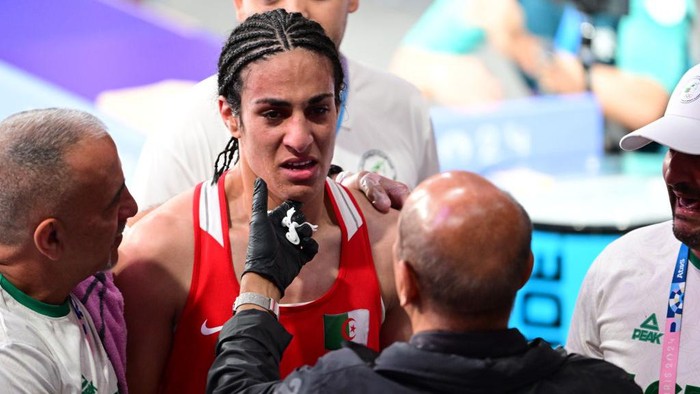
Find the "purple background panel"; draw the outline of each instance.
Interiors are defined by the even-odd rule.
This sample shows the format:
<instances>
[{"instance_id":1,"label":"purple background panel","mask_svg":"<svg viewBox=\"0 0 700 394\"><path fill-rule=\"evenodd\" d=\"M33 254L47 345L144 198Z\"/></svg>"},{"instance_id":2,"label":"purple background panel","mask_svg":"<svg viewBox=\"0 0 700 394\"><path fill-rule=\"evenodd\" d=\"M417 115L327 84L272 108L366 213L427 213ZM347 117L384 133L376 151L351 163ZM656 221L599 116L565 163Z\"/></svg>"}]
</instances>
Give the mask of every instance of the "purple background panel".
<instances>
[{"instance_id":1,"label":"purple background panel","mask_svg":"<svg viewBox=\"0 0 700 394\"><path fill-rule=\"evenodd\" d=\"M216 73L216 64L223 40L201 30L182 27L161 18L135 5L106 0L22 0L4 2L0 15L0 59L90 100L103 91L144 85L168 79L177 79L197 81Z\"/></svg>"}]
</instances>

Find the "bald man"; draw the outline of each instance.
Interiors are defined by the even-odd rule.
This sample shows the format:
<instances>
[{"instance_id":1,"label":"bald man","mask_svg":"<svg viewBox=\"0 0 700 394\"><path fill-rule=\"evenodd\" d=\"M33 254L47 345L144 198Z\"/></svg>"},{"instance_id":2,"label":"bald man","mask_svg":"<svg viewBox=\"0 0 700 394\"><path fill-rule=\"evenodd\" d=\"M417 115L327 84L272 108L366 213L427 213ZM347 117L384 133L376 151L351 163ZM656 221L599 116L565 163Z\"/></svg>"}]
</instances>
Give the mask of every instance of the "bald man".
<instances>
[{"instance_id":1,"label":"bald man","mask_svg":"<svg viewBox=\"0 0 700 394\"><path fill-rule=\"evenodd\" d=\"M364 347L348 342L345 348L326 354L312 367L301 367L279 382L278 363L290 338L267 305L237 302L238 307L221 332L217 346L217 357L209 373L207 393L237 392L241 390L295 392L347 392L572 393L642 393L627 373L611 364L553 349L540 338L528 343L518 330L507 326L516 293L527 281L532 270L531 223L526 212L515 200L483 178L469 172L451 172L433 176L419 185L409 197L400 216L397 242L394 248L395 281L401 305L409 315L414 333L408 343L395 343L378 355ZM256 293L263 299L279 300L278 277L269 267L278 267L280 278L289 277L291 266L302 268L286 261L301 261L306 249L290 247L281 235L288 230L264 216L270 225L255 225L269 231L257 233L252 225L248 256L267 255L267 259L247 259L247 271L241 282L241 292ZM350 339L354 335L352 315L342 322ZM276 230L278 236L273 238L270 226Z\"/></svg>"}]
</instances>

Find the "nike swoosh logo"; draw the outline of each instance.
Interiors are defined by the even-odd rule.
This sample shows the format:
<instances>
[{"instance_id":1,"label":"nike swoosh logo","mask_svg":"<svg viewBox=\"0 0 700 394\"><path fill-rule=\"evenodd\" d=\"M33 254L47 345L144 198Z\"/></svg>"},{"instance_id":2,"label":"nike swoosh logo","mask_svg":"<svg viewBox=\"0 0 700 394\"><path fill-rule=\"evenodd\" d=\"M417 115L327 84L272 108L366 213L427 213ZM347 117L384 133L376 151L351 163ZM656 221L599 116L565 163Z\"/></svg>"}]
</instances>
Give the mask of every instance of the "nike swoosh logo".
<instances>
[{"instance_id":1,"label":"nike swoosh logo","mask_svg":"<svg viewBox=\"0 0 700 394\"><path fill-rule=\"evenodd\" d=\"M201 328L201 334L205 336L211 335L217 333L222 330L223 326L209 327L207 327L207 320L205 320L202 325Z\"/></svg>"}]
</instances>

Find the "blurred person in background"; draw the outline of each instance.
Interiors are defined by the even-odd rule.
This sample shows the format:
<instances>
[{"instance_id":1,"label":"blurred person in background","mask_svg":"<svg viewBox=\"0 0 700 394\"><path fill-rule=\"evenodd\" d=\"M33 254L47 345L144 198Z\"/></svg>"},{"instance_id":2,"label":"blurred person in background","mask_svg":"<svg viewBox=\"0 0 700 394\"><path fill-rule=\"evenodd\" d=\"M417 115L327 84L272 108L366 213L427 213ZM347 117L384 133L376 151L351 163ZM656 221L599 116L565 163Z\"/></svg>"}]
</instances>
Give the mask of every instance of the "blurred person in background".
<instances>
[{"instance_id":1,"label":"blurred person in background","mask_svg":"<svg viewBox=\"0 0 700 394\"><path fill-rule=\"evenodd\" d=\"M535 62L524 57L535 54L534 48L540 48L539 39L525 29L526 16L517 0L434 0L406 35L394 55L390 67L391 71L415 84L434 105L469 105L529 95L528 87L510 56L515 56L526 65ZM536 20L540 27L558 16L548 0L530 0L529 3L541 3L546 5L532 11L530 20ZM542 34L546 36L546 26ZM534 12L538 18L531 17Z\"/></svg>"},{"instance_id":2,"label":"blurred person in background","mask_svg":"<svg viewBox=\"0 0 700 394\"><path fill-rule=\"evenodd\" d=\"M565 10L555 39L553 56L533 73L542 92L549 93L574 93L591 91L599 102L606 120L606 151L617 151L620 137L657 119L662 115L671 91L685 71L698 60L693 58L700 44L699 37L693 33L697 20L697 0L572 0Z\"/></svg>"},{"instance_id":3,"label":"blurred person in background","mask_svg":"<svg viewBox=\"0 0 700 394\"><path fill-rule=\"evenodd\" d=\"M467 0L436 0L409 34L395 57L392 69L421 88L438 105L465 105L536 94L563 94L592 92L598 101L606 120L606 151L617 151L617 142L621 136L656 119L661 115L673 87L685 70L696 61L700 47L697 14L697 0L520 0Z\"/></svg>"}]
</instances>

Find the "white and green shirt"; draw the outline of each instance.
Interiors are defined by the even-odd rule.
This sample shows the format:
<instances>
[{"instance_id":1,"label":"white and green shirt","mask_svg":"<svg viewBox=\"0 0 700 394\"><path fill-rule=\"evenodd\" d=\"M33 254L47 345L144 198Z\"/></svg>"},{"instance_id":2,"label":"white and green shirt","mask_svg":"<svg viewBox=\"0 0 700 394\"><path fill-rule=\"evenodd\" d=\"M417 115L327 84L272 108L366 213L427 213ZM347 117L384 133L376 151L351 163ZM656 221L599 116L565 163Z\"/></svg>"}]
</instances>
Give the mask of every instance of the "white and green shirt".
<instances>
[{"instance_id":1,"label":"white and green shirt","mask_svg":"<svg viewBox=\"0 0 700 394\"><path fill-rule=\"evenodd\" d=\"M672 225L669 221L633 231L610 244L593 263L582 284L571 323L566 347L568 351L606 360L624 369L631 374L645 393L657 393L660 370L664 331L669 299L670 286L680 245L672 232ZM677 394L700 394L700 263L691 255L691 264L688 268L684 302L676 387Z\"/></svg>"},{"instance_id":2,"label":"white and green shirt","mask_svg":"<svg viewBox=\"0 0 700 394\"><path fill-rule=\"evenodd\" d=\"M96 331L93 323L85 307L73 295L62 305L52 305L43 303L29 297L0 275L0 391L11 393L98 393L114 394L118 392L116 375Z\"/></svg>"}]
</instances>

